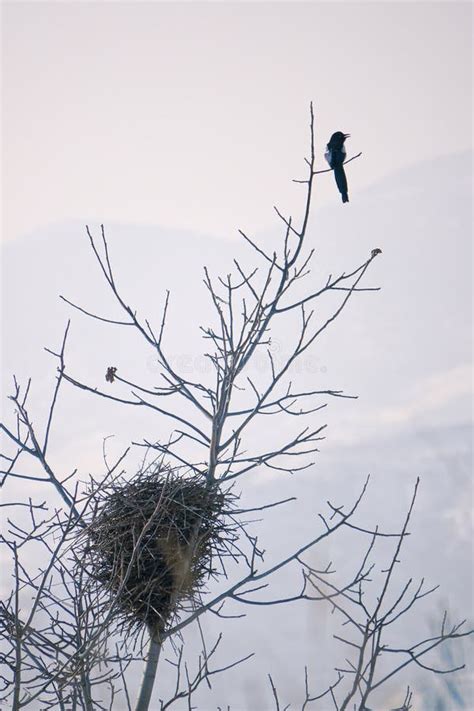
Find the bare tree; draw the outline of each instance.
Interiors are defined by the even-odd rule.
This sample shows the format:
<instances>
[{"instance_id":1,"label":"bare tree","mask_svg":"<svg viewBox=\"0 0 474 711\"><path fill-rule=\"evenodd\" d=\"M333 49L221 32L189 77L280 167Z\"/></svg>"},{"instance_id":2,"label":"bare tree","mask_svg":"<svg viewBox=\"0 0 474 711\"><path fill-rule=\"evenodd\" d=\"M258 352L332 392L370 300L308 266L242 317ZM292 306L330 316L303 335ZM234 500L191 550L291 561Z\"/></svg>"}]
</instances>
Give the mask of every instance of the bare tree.
<instances>
[{"instance_id":1,"label":"bare tree","mask_svg":"<svg viewBox=\"0 0 474 711\"><path fill-rule=\"evenodd\" d=\"M449 624L447 611L443 612L439 627L432 630L427 637L415 640L401 646L390 641L393 630L417 605L419 601L434 593L439 586L427 588L423 577L417 585L411 578L402 582L397 579L396 568L401 562L401 551L409 533L408 528L417 495L419 483L417 478L409 508L400 532L396 534L387 534L376 528L371 535L367 548L349 586L343 589L329 577L330 569L320 572L306 564L305 580L312 591L312 600L325 600L340 619L345 630L343 634L334 634L334 638L343 644L346 650L345 665L335 668L337 677L334 683L318 695L310 695L307 668L305 672L305 698L303 709L307 708L310 703L329 696L335 709L341 711L356 708L360 711L371 711L368 704L384 684L411 664L427 671L442 675L460 671L465 665L444 665L444 669L432 660L432 652L447 642L470 636L473 630L465 630L465 620ZM381 558L371 559L377 544L385 540L395 542L387 565L378 576L376 567ZM390 711L410 711L413 694L408 686L400 707ZM343 516L342 510L330 505L334 517L339 518ZM276 687L270 677L271 688L278 708L279 704ZM354 531L365 538L369 532L357 526Z\"/></svg>"},{"instance_id":2,"label":"bare tree","mask_svg":"<svg viewBox=\"0 0 474 711\"><path fill-rule=\"evenodd\" d=\"M382 634L426 594L420 586L406 603L411 582L392 603L386 601L393 584L393 572L408 526L414 498L401 533L373 530L354 519L369 482L350 506L328 504L328 515L321 515L321 530L296 550L272 565L267 565L249 519L256 509L239 508L238 484L260 467L291 473L311 467L325 426L312 424L315 414L325 406L321 398L348 397L339 390L301 390L291 383L291 369L344 310L355 293L378 290L364 284L364 276L380 251L377 247L357 265L315 287L309 277L314 251L307 245L315 176L325 171L316 170L314 118L311 105L310 144L306 179L295 181L306 188L301 217L296 220L275 208L283 233L279 247L269 253L241 230L257 266L245 267L241 259L234 259L233 272L215 279L205 267L204 282L214 308L215 324L201 327L213 376L195 382L176 369L165 345L169 313L169 292L157 328L128 304L117 283L104 227L98 238L87 228L90 247L120 315L102 315L61 297L77 311L111 326L133 330L151 348L160 366L160 381L153 387L134 382L112 365L104 367L107 387L98 390L67 370L65 360L68 326L59 352L49 351L58 361L58 377L44 431L41 437L27 409L29 383L23 392L16 382L12 399L16 414L15 426L0 425L14 451L4 458L3 482L32 479L53 485L62 505L51 513L44 504L26 503L30 521L22 527L11 520L3 542L13 556L13 592L2 608L3 632L7 646L2 658L10 672L3 677L15 711L39 700L45 708L111 708L119 692L133 708L126 682L127 667L137 658L144 658L144 675L135 710L146 711L150 706L163 644L170 639L176 647L176 686L172 697L159 701L163 710L185 699L191 709L193 695L202 684L253 655L214 667L221 639L206 643L200 617L209 612L225 618L225 604L270 605L306 600L329 602L353 628L355 637L343 641L354 650L355 661L339 671L335 683L315 697L310 694L308 673L305 677L306 698L302 708L329 696L338 710L358 702L361 711L377 687L409 663L421 664L420 658L436 645L469 634L456 625L442 628L438 637L396 650L382 644ZM80 486L73 474L57 475L49 462L48 447L59 389L66 383L116 403L144 409L169 419L172 430L167 437L132 443L146 452L142 469L131 479L121 470L127 451L110 467L107 463L104 477ZM343 583L333 584L331 567L319 572L305 563L304 554L344 529L368 539L368 548L356 570ZM368 560L378 539L394 538L396 549L374 607L367 607L363 594L374 566ZM277 443L254 451L247 436L269 418L303 423L296 433L279 424ZM198 624L203 650L193 671L184 662L180 633L190 624ZM297 587L294 594L282 599L271 592L272 575L290 567ZM286 357L277 363L272 351L272 334L282 325L295 334ZM31 561L21 562L19 554L36 544L46 551L45 566L31 574ZM250 365L262 354L268 361L268 378L264 383L251 378ZM392 653L408 657L389 672L376 676L380 659ZM203 582L211 576L220 576L220 591L214 596L204 594ZM39 465L41 473L26 473L18 466L27 459ZM319 318L313 305L329 299L329 314ZM231 579L229 568L234 560L246 571ZM33 590L34 595L25 615L20 598ZM280 708L276 683L269 678L276 707ZM289 499L262 504L257 511L286 503ZM337 695L347 682L350 686L338 702ZM25 502L13 501L14 512ZM402 708L409 709L409 691Z\"/></svg>"}]
</instances>

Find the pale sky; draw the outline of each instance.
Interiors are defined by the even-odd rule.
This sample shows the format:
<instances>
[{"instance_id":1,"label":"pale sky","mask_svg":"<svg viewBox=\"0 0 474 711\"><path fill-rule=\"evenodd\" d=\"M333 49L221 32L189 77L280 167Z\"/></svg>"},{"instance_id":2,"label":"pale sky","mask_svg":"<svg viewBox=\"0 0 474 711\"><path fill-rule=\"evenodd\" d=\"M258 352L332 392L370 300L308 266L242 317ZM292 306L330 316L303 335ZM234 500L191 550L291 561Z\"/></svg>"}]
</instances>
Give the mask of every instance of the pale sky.
<instances>
[{"instance_id":1,"label":"pale sky","mask_svg":"<svg viewBox=\"0 0 474 711\"><path fill-rule=\"evenodd\" d=\"M297 495L299 511L267 518L264 541L270 556L313 535L316 517L327 499L348 502L368 473L373 477L365 515L387 527L398 525L417 474L423 478L410 549L402 559L408 573L442 585L441 594L458 617L468 616L471 608L472 402L472 73L471 4L458 2L154 3L128 2L2 2L2 208L3 266L2 343L4 396L11 392L11 375L33 378L30 410L41 424L55 380L55 365L43 346L57 348L66 319L73 315L67 364L71 374L103 388L105 368L112 363L153 387L156 370L152 354L139 348L134 338L74 313L57 299L60 293L104 315L116 316L84 239L84 222L106 223L113 260L128 302L156 322L166 288L173 293L167 344L170 355L197 363L204 349L197 326L208 321L209 305L202 283L202 265L225 275L234 256L249 259L245 246L234 239L240 226L273 245L277 228L272 205L299 215L302 191L290 179L304 177L310 99L316 104L317 152L323 168L324 146L335 129L350 133L347 152L364 154L347 168L351 202L343 207L331 174L318 178L308 246L316 248L315 282L363 262L374 246L383 249L366 280L382 291L359 295L312 352L298 376L305 388L342 388L360 400L332 402L308 424L330 424L315 467L292 478L261 472L247 483L249 501ZM259 661L218 682L212 708L228 701L229 687L240 708L271 708L264 681L269 670L278 679L288 704L302 691L304 663L319 669L321 629L330 636L323 613L296 606L284 617L276 607L264 616L259 608L226 630L229 656L256 649ZM79 468L78 477L102 470L102 438L118 451L142 437L168 436L170 423L103 402L69 387L62 393L49 456L62 473ZM5 496L47 498L42 484L6 486ZM348 556L345 548L332 543L323 555ZM421 613L416 624L438 609L435 602ZM1 404L8 422L13 415L4 397ZM280 650L282 624L289 653ZM268 434L259 428L251 434L258 442ZM285 355L287 333L276 340Z\"/></svg>"},{"instance_id":2,"label":"pale sky","mask_svg":"<svg viewBox=\"0 0 474 711\"><path fill-rule=\"evenodd\" d=\"M272 203L288 195L288 179L300 177L307 136L305 132L309 100L316 102L319 155L334 129L351 133L348 151L365 153L356 170L358 189L376 182L380 177L423 159L453 153L471 147L471 7L469 3L386 2L282 3L3 2L3 63L3 237L10 241L43 225L69 219L110 220L184 228L225 238L233 233L243 218L256 229L270 224ZM334 199L332 183L323 183L321 202Z\"/></svg>"}]
</instances>

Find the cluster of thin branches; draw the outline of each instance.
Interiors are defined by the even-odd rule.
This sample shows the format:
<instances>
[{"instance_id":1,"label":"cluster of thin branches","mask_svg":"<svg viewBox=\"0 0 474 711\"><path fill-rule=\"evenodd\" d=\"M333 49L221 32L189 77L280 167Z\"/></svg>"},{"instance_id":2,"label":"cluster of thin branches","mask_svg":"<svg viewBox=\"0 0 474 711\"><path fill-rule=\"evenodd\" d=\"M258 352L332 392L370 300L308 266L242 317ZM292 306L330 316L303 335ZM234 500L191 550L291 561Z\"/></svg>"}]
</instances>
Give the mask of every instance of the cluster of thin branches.
<instances>
[{"instance_id":1,"label":"cluster of thin branches","mask_svg":"<svg viewBox=\"0 0 474 711\"><path fill-rule=\"evenodd\" d=\"M104 227L97 239L87 227L89 245L121 316L102 315L62 297L74 309L109 326L134 330L152 350L161 370L158 384L135 383L114 366L104 366L108 388L94 388L66 368L67 327L59 351L48 350L57 360L57 379L44 428L38 428L28 409L29 382L23 390L15 379L12 400L15 413L14 425L0 424L11 451L3 456L2 485L40 483L54 488L59 504L14 499L8 502L11 512L2 542L12 557L12 592L0 609L4 697L11 700L15 711L37 702L46 708L112 708L119 693L130 710L145 711L149 709L164 643L174 649L175 688L168 699L160 698L161 710L185 700L191 710L195 693L215 675L246 661L253 655L214 667L221 637L211 644L206 643L201 620L203 615L234 616L236 603L244 613L245 606L267 606L308 600L330 605L351 632L337 637L351 652L331 686L315 694L306 669L302 710L321 700L341 711L355 707L363 711L381 685L410 665L441 672L421 659L435 647L470 634L460 624L448 626L445 618L438 635L399 648L390 644L387 635L398 621L432 591L410 581L396 592L395 571L408 528L418 484L401 532L387 533L357 520L359 506L367 491L366 481L357 500L346 506L328 503L328 514L320 517L320 529L293 552L269 565L245 517L289 501L273 501L252 509L237 509L227 513L239 534L239 566L230 573L221 559L225 575L216 594L202 589L158 636L143 626L138 646L119 630L120 599L139 555L140 533L131 546L121 581L115 586L100 585L75 544L96 518L97 491L107 499L108 487L125 475L123 468L128 449L111 466L106 459L104 477L80 483L77 471L58 473L50 461L49 446L60 388L68 384L121 405L142 408L169 421L173 431L162 439L146 437L134 444L171 467L179 467L211 488L243 483L244 476L262 467L290 474L312 466L325 424L312 425L314 414L326 406L321 398L348 397L339 390L299 390L290 381L293 366L334 322L356 293L377 290L364 285L363 279L380 250L375 248L360 264L337 276L330 276L317 287L308 278L314 253L307 245L316 166L314 118L311 106L310 145L306 178L298 182L306 188L301 220L297 221L274 208L284 231L280 246L269 253L247 234L240 232L257 263L248 268L235 258L233 274L214 279L206 268L203 280L214 308L215 324L201 328L213 374L206 382L192 380L175 369L165 343L170 310L168 293L157 329L128 305L117 284ZM330 565L320 572L309 565L305 554L343 531L365 539L365 550L351 574L341 583ZM247 441L270 416L280 419L278 444L255 450ZM280 363L274 357L271 340L275 327L300 324L287 355ZM203 644L194 672L184 659L183 631L191 624L197 625ZM375 565L371 561L377 542L392 538L396 545L381 580L372 580ZM131 702L126 671L138 658L144 661L144 674L136 705ZM280 571L290 571L296 592L282 599L272 592L272 578ZM262 354L268 361L268 376L263 383L250 377L250 364ZM330 298L329 316L317 317L314 306ZM198 545L200 523L192 531L191 567ZM270 678L271 691L277 710L281 708L276 683ZM283 422L304 421L295 435ZM378 589L370 606L366 590L372 584ZM146 531L154 512L144 513L142 530ZM410 709L411 691L407 690L402 709Z\"/></svg>"},{"instance_id":2,"label":"cluster of thin branches","mask_svg":"<svg viewBox=\"0 0 474 711\"><path fill-rule=\"evenodd\" d=\"M395 569L401 560L401 550L409 533L408 528L417 495L419 483L417 479L410 505L400 532L392 534L380 531L377 527L373 532L364 531L371 539L350 584L343 588L327 576L335 572L330 565L322 572L305 564L303 595L308 588L313 591L310 599L326 601L348 631L332 635L348 650L344 665L336 668L337 677L333 684L317 696L310 694L307 669L305 669L305 698L302 709L306 709L309 703L329 697L335 711L347 711L354 708L364 711L370 711L368 704L377 698L377 691L411 663L424 670L438 674L449 674L463 669L465 664L441 668L434 660L432 652L447 642L464 638L472 634L474 630L466 629L466 620L449 624L447 610L443 614L439 629L425 637L401 646L391 641L401 620L422 600L437 590L439 586L427 588L423 578L416 584L412 578L400 583ZM382 539L391 539L395 542L385 569L377 576L376 563L372 558L376 546ZM391 711L410 711L413 694L408 687L401 707ZM269 677L277 711L281 709L275 685ZM342 511L330 505L334 516L343 517Z\"/></svg>"},{"instance_id":3,"label":"cluster of thin branches","mask_svg":"<svg viewBox=\"0 0 474 711\"><path fill-rule=\"evenodd\" d=\"M13 560L13 589L9 597L1 603L0 618L2 642L2 675L4 699L11 698L13 710L36 703L41 703L43 708L92 708L93 689L101 687L105 683L111 685L121 672L109 666L119 658L109 651L106 641L107 622L104 618L100 592L93 584L86 572L78 563L71 546L77 526L71 511L57 511L42 519L38 517L38 506L29 501L28 512L31 522L30 528L19 526L9 519L1 542L11 553ZM33 558L45 562L37 568L31 563ZM108 708L97 699L98 708Z\"/></svg>"}]
</instances>

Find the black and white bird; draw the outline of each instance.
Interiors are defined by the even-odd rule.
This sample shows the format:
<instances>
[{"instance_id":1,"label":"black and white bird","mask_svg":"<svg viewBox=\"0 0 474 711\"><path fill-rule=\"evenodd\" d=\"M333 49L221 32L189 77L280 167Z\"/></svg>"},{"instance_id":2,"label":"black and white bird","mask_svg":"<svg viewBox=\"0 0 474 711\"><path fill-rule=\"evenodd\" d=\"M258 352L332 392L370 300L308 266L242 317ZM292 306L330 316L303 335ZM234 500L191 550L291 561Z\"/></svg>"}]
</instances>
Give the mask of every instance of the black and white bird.
<instances>
[{"instance_id":1,"label":"black and white bird","mask_svg":"<svg viewBox=\"0 0 474 711\"><path fill-rule=\"evenodd\" d=\"M344 145L345 141L351 134L345 134L340 131L336 131L331 137L327 145L327 149L325 153L325 157L328 163L333 170L337 186L341 195L343 203L349 202L347 181L343 165L346 158L346 150Z\"/></svg>"}]
</instances>

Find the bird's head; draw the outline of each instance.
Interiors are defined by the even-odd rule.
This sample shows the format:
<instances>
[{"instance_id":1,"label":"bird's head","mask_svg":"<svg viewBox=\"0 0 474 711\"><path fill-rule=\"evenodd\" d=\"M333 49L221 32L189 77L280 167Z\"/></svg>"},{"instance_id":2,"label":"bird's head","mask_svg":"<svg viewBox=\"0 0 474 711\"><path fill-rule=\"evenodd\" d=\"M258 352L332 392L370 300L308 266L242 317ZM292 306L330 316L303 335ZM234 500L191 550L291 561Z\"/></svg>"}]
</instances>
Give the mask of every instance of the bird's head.
<instances>
[{"instance_id":1,"label":"bird's head","mask_svg":"<svg viewBox=\"0 0 474 711\"><path fill-rule=\"evenodd\" d=\"M350 137L350 134L346 134L340 131L338 131L332 134L330 141L332 143L343 144L346 139Z\"/></svg>"}]
</instances>

